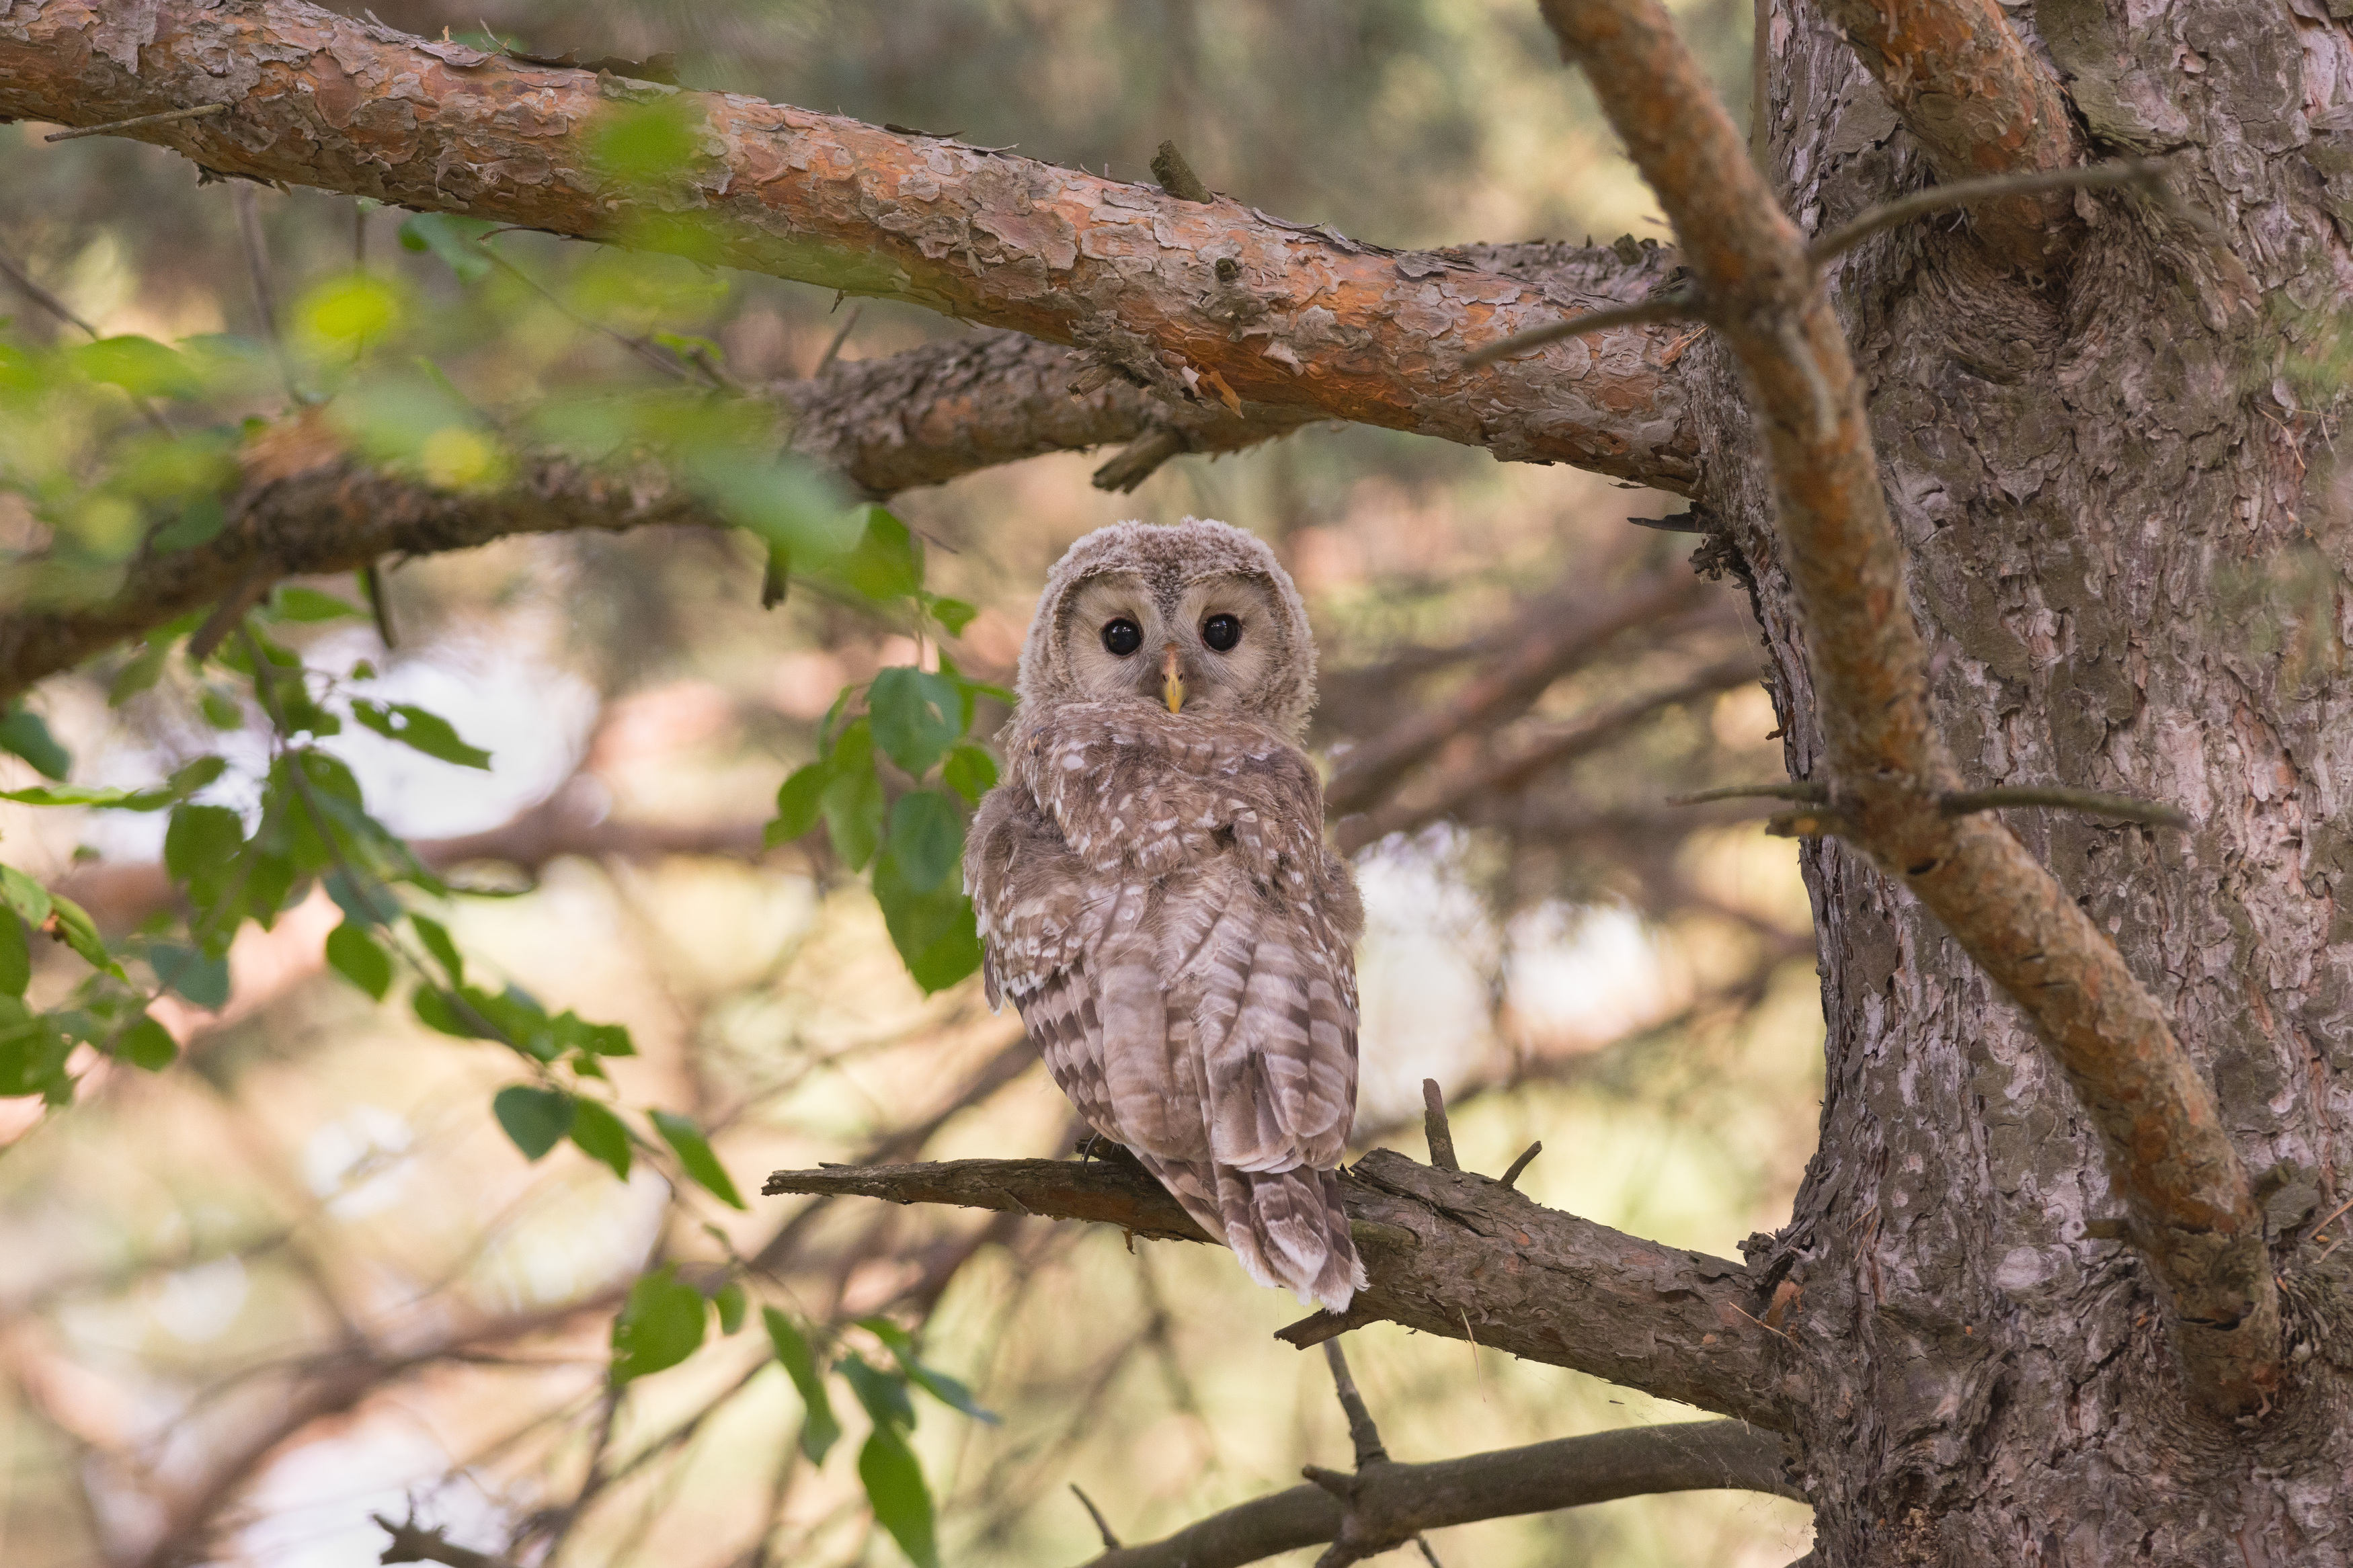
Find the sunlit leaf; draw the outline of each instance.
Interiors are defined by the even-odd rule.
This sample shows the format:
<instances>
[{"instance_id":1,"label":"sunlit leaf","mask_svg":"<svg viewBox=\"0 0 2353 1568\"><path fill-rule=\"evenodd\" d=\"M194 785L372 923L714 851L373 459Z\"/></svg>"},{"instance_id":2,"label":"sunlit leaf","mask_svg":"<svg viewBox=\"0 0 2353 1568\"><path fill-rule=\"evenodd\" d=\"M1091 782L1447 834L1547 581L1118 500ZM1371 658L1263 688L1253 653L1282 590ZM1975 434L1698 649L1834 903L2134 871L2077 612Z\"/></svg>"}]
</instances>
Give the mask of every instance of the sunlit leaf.
<instances>
[{"instance_id":1,"label":"sunlit leaf","mask_svg":"<svg viewBox=\"0 0 2353 1568\"><path fill-rule=\"evenodd\" d=\"M381 1000L388 991L393 978L392 961L364 928L347 918L328 936L325 945L326 960L335 971L375 999Z\"/></svg>"},{"instance_id":2,"label":"sunlit leaf","mask_svg":"<svg viewBox=\"0 0 2353 1568\"><path fill-rule=\"evenodd\" d=\"M493 1114L512 1142L530 1161L536 1162L569 1132L575 1119L575 1102L572 1096L554 1089L525 1085L512 1085L499 1090L492 1102Z\"/></svg>"},{"instance_id":3,"label":"sunlit leaf","mask_svg":"<svg viewBox=\"0 0 2353 1568\"><path fill-rule=\"evenodd\" d=\"M58 938L93 967L118 979L126 978L121 966L109 952L93 920L80 905L60 894L51 893L51 923Z\"/></svg>"},{"instance_id":4,"label":"sunlit leaf","mask_svg":"<svg viewBox=\"0 0 2353 1568\"><path fill-rule=\"evenodd\" d=\"M978 614L977 607L969 603L951 597L926 595L925 608L951 637L960 637L965 628Z\"/></svg>"},{"instance_id":5,"label":"sunlit leaf","mask_svg":"<svg viewBox=\"0 0 2353 1568\"><path fill-rule=\"evenodd\" d=\"M27 875L13 867L0 865L0 900L15 910L29 925L37 929L47 921L53 907L51 896L42 885Z\"/></svg>"},{"instance_id":6,"label":"sunlit leaf","mask_svg":"<svg viewBox=\"0 0 2353 1568\"><path fill-rule=\"evenodd\" d=\"M613 1326L611 1380L617 1384L660 1371L684 1361L701 1346L706 1331L708 1308L702 1296L691 1285L679 1279L672 1268L666 1267L637 1280Z\"/></svg>"},{"instance_id":7,"label":"sunlit leaf","mask_svg":"<svg viewBox=\"0 0 2353 1568\"><path fill-rule=\"evenodd\" d=\"M909 666L898 666L879 671L869 689L868 703L873 742L905 773L919 777L949 751L963 732L962 695L955 682L944 676Z\"/></svg>"},{"instance_id":8,"label":"sunlit leaf","mask_svg":"<svg viewBox=\"0 0 2353 1568\"><path fill-rule=\"evenodd\" d=\"M160 1071L170 1066L178 1055L178 1046L167 1029L153 1017L143 1015L116 1040L114 1054L121 1058L148 1071Z\"/></svg>"},{"instance_id":9,"label":"sunlit leaf","mask_svg":"<svg viewBox=\"0 0 2353 1568\"><path fill-rule=\"evenodd\" d=\"M747 1206L699 1128L689 1118L658 1110L650 1113L650 1121L677 1155L688 1175L723 1202L740 1210Z\"/></svg>"},{"instance_id":10,"label":"sunlit leaf","mask_svg":"<svg viewBox=\"0 0 2353 1568\"><path fill-rule=\"evenodd\" d=\"M272 599L272 609L279 619L301 623L318 622L361 616L364 612L342 599L318 590L296 584L279 587Z\"/></svg>"},{"instance_id":11,"label":"sunlit leaf","mask_svg":"<svg viewBox=\"0 0 2353 1568\"><path fill-rule=\"evenodd\" d=\"M397 328L405 312L400 290L390 281L377 274L355 271L327 279L311 288L294 307L293 321L297 336L316 352L331 352L349 355L381 341Z\"/></svg>"},{"instance_id":12,"label":"sunlit leaf","mask_svg":"<svg viewBox=\"0 0 2353 1568\"><path fill-rule=\"evenodd\" d=\"M441 761L486 771L491 765L491 753L465 742L446 720L414 704L380 702L371 699L353 699L352 705L354 717L366 728Z\"/></svg>"},{"instance_id":13,"label":"sunlit leaf","mask_svg":"<svg viewBox=\"0 0 2353 1568\"><path fill-rule=\"evenodd\" d=\"M569 1132L572 1142L589 1156L607 1165L618 1179L627 1180L633 1162L633 1148L625 1125L614 1112L596 1100L581 1097L575 1101L574 1117Z\"/></svg>"},{"instance_id":14,"label":"sunlit leaf","mask_svg":"<svg viewBox=\"0 0 2353 1568\"><path fill-rule=\"evenodd\" d=\"M41 715L19 708L0 718L0 750L23 759L47 778L63 781L70 768L70 755L53 739Z\"/></svg>"},{"instance_id":15,"label":"sunlit leaf","mask_svg":"<svg viewBox=\"0 0 2353 1568\"><path fill-rule=\"evenodd\" d=\"M971 805L977 805L982 798L997 782L998 771L994 759L987 750L969 742L959 742L950 752L942 768L942 781L960 795Z\"/></svg>"},{"instance_id":16,"label":"sunlit leaf","mask_svg":"<svg viewBox=\"0 0 2353 1568\"><path fill-rule=\"evenodd\" d=\"M762 1317L778 1362L786 1373L804 1403L805 1415L799 1438L802 1452L813 1463L820 1463L842 1431L808 1342L786 1314L775 1307L763 1307Z\"/></svg>"},{"instance_id":17,"label":"sunlit leaf","mask_svg":"<svg viewBox=\"0 0 2353 1568\"><path fill-rule=\"evenodd\" d=\"M876 1518L917 1568L939 1568L932 1500L916 1458L899 1433L887 1426L877 1426L860 1449L858 1470Z\"/></svg>"},{"instance_id":18,"label":"sunlit leaf","mask_svg":"<svg viewBox=\"0 0 2353 1568\"><path fill-rule=\"evenodd\" d=\"M68 350L66 357L75 369L93 382L114 385L138 396L192 397L202 391L202 379L186 357L172 348L143 336L125 335L100 339Z\"/></svg>"}]
</instances>

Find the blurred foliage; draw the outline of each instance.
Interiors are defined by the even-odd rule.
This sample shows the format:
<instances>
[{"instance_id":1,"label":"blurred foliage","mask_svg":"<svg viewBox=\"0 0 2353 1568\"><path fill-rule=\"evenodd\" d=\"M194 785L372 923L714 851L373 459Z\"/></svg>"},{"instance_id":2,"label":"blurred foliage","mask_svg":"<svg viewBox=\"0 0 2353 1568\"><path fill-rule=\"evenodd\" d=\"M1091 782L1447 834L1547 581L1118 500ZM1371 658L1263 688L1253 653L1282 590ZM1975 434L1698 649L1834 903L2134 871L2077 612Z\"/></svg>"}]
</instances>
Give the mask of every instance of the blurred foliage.
<instances>
[{"instance_id":1,"label":"blurred foliage","mask_svg":"<svg viewBox=\"0 0 2353 1568\"><path fill-rule=\"evenodd\" d=\"M690 489L732 531L541 538L274 590L241 615L191 614L42 687L0 719L0 1251L27 1262L0 1273L7 1560L38 1565L180 1552L269 1565L372 1560L371 1509L418 1508L533 1562L1077 1562L1092 1537L1061 1486L1081 1478L1134 1540L1274 1486L1343 1441L1321 1374L1263 1336L1288 1313L1213 1255L1045 1226L812 1205L779 1221L738 1184L762 1163L1067 1151L1069 1114L967 981L979 956L956 868L1035 584L1074 534L1126 512L1220 514L1272 540L1308 593L1333 677L1318 742L1360 738L1462 667L1425 656L1476 641L1558 580L1599 593L1676 564L1607 484L1378 432L1315 433L1217 467L1187 458L1116 502L1059 458L866 507L789 458L766 384L807 374L839 324L830 295L754 276L305 193L254 195L266 247L247 255L229 199L154 149L15 128L0 158L0 246L91 330L26 300L0 330L0 612L102 599L133 555L198 549L226 526L242 444L272 423L314 417L358 456L442 489L494 491L544 452ZM377 6L390 23L595 55L676 50L681 77L1135 176L1170 135L1210 184L1282 216L1404 246L1632 228L1656 216L1525 5L1294 0L1258 6L927 0L903 5L596 3ZM1580 837L1473 823L1368 851L1364 1139L1405 1121L1425 1072L1458 1092L1463 1149L1496 1167L1538 1130L1557 1150L1523 1182L1546 1202L1718 1251L1782 1211L1804 1153L1817 1065L1802 899L1786 849L1736 830ZM1585 1379L1376 1328L1351 1342L1394 1449L1423 1458L1677 1412ZM1648 1500L1451 1532L1476 1561L1783 1562L1798 1510L1759 1499ZM1559 780L1561 797L1604 813L1775 766L1759 692L1679 709ZM1663 635L1563 679L1528 720L1550 724L1707 656ZM661 105L614 114L598 151L616 176L658 184L696 149ZM1746 4L1679 6L1735 100L1746 89ZM871 359L959 329L880 304L844 351ZM311 1424L319 1378L364 1372L344 1427Z\"/></svg>"}]
</instances>

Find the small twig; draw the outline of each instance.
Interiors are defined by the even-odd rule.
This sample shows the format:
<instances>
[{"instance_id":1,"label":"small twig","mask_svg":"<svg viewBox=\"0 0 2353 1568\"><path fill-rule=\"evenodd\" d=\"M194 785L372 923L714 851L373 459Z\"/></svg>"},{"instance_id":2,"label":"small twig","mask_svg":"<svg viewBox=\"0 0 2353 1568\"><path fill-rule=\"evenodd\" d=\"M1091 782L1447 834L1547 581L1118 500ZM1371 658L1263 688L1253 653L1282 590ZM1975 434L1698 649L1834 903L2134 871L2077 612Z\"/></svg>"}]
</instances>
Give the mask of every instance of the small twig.
<instances>
[{"instance_id":1,"label":"small twig","mask_svg":"<svg viewBox=\"0 0 2353 1568\"><path fill-rule=\"evenodd\" d=\"M1172 140L1163 140L1149 165L1155 179L1167 194L1187 202L1208 205L1216 199L1196 174Z\"/></svg>"},{"instance_id":2,"label":"small twig","mask_svg":"<svg viewBox=\"0 0 2353 1568\"><path fill-rule=\"evenodd\" d=\"M274 570L267 561L252 569L219 604L190 637L185 650L192 663L202 664L269 589L275 579Z\"/></svg>"},{"instance_id":3,"label":"small twig","mask_svg":"<svg viewBox=\"0 0 2353 1568\"><path fill-rule=\"evenodd\" d=\"M1524 331L1465 353L1461 362L1465 369L1476 369L1562 340L1622 326L1695 319L1701 310L1697 294L1678 290L1638 303L1571 317Z\"/></svg>"},{"instance_id":4,"label":"small twig","mask_svg":"<svg viewBox=\"0 0 2353 1568\"><path fill-rule=\"evenodd\" d=\"M1419 1551L1429 1568L1442 1568L1442 1565L1424 1536L1418 1533L1411 1542Z\"/></svg>"},{"instance_id":5,"label":"small twig","mask_svg":"<svg viewBox=\"0 0 2353 1568\"><path fill-rule=\"evenodd\" d=\"M1130 494L1168 460L1191 449L1190 438L1182 431L1166 425L1154 427L1134 440L1101 465L1091 478L1094 489Z\"/></svg>"},{"instance_id":6,"label":"small twig","mask_svg":"<svg viewBox=\"0 0 2353 1568\"><path fill-rule=\"evenodd\" d=\"M2056 786L2007 786L1948 793L1938 798L1938 810L1946 816L1958 816L2011 806L2044 806L2186 830L2193 826L2187 815L2175 807L2125 795Z\"/></svg>"},{"instance_id":7,"label":"small twig","mask_svg":"<svg viewBox=\"0 0 2353 1568\"><path fill-rule=\"evenodd\" d=\"M419 1527L412 1518L397 1523L382 1514L371 1514L372 1520L393 1538L380 1554L379 1563L438 1563L448 1568L513 1568L507 1559L450 1543L442 1530Z\"/></svg>"},{"instance_id":8,"label":"small twig","mask_svg":"<svg viewBox=\"0 0 2353 1568\"><path fill-rule=\"evenodd\" d=\"M1818 784L1799 782L1788 784L1727 786L1668 798L1666 804L1676 806L1689 806L1729 800L1756 798L1796 801L1808 804L1822 804L1828 800L1828 789Z\"/></svg>"},{"instance_id":9,"label":"small twig","mask_svg":"<svg viewBox=\"0 0 2353 1568\"><path fill-rule=\"evenodd\" d=\"M1106 1550L1117 1551L1121 1544L1101 1510L1076 1483L1071 1483L1070 1489L1081 1502L1093 1521Z\"/></svg>"},{"instance_id":10,"label":"small twig","mask_svg":"<svg viewBox=\"0 0 2353 1568\"><path fill-rule=\"evenodd\" d=\"M381 563L372 562L361 569L360 579L380 640L386 650L391 650L396 647L395 626L392 619Z\"/></svg>"},{"instance_id":11,"label":"small twig","mask_svg":"<svg viewBox=\"0 0 2353 1568\"><path fill-rule=\"evenodd\" d=\"M55 143L87 137L115 133L168 122L180 121L226 112L230 106L225 103L211 103L198 106L159 112L90 126L75 128L50 133L44 137L45 142Z\"/></svg>"},{"instance_id":12,"label":"small twig","mask_svg":"<svg viewBox=\"0 0 2353 1568\"><path fill-rule=\"evenodd\" d=\"M863 300L851 308L850 312L831 338L807 377L812 381L825 374L834 363L862 314Z\"/></svg>"},{"instance_id":13,"label":"small twig","mask_svg":"<svg viewBox=\"0 0 2353 1568\"><path fill-rule=\"evenodd\" d=\"M1513 1161L1500 1180L1500 1184L1506 1190L1514 1189L1517 1178L1542 1151L1544 1146L1540 1140L1534 1142Z\"/></svg>"},{"instance_id":14,"label":"small twig","mask_svg":"<svg viewBox=\"0 0 2353 1568\"><path fill-rule=\"evenodd\" d=\"M1870 210L1853 221L1809 244L1807 259L1817 268L1874 235L1932 212L2007 197L2061 190L2125 186L2158 187L2165 167L2155 161L2133 160L2010 175L1996 176L1933 186Z\"/></svg>"},{"instance_id":15,"label":"small twig","mask_svg":"<svg viewBox=\"0 0 2353 1568\"><path fill-rule=\"evenodd\" d=\"M1451 1132L1451 1129L1440 1086L1435 1079L1424 1079L1422 1088L1425 1110L1424 1123L1431 1166L1451 1172L1461 1171Z\"/></svg>"},{"instance_id":16,"label":"small twig","mask_svg":"<svg viewBox=\"0 0 2353 1568\"><path fill-rule=\"evenodd\" d=\"M1336 1338L1324 1342L1323 1348L1340 1404L1346 1417L1355 1455L1355 1468L1360 1472L1371 1466L1388 1463L1389 1459L1375 1422L1351 1374L1342 1346Z\"/></svg>"}]
</instances>

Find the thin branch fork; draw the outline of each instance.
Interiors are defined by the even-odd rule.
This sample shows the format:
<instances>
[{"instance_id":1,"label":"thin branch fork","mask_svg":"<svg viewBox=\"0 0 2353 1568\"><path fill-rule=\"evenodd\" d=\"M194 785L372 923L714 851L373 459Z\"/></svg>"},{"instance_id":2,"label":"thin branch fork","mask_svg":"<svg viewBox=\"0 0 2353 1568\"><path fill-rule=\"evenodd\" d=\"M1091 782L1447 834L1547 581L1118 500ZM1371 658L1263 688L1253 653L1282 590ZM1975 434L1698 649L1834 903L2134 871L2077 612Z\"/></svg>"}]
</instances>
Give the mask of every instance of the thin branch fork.
<instances>
[{"instance_id":1,"label":"thin branch fork","mask_svg":"<svg viewBox=\"0 0 2353 1568\"><path fill-rule=\"evenodd\" d=\"M2251 1185L2203 1074L2172 1033L2163 1010L2092 920L2004 826L1986 815L1947 816L1938 803L1960 785L1929 710L1927 659L1910 607L1901 549L1885 507L1859 379L1837 320L1820 292L1803 237L1780 210L1659 0L1543 0L1542 11L1667 210L1700 287L1721 310L1718 329L1747 373L1772 468L1778 528L1801 613L1836 802L1849 838L1910 889L2028 1016L2091 1115L2159 1293L2193 1402L2226 1417L2251 1418L2269 1408L2282 1372L2279 1300ZM1903 15L1916 19L1962 8L2007 31L1991 0L1905 0ZM2055 142L2024 143L2012 169L2073 162ZM1841 0L1834 13L1876 9Z\"/></svg>"}]
</instances>

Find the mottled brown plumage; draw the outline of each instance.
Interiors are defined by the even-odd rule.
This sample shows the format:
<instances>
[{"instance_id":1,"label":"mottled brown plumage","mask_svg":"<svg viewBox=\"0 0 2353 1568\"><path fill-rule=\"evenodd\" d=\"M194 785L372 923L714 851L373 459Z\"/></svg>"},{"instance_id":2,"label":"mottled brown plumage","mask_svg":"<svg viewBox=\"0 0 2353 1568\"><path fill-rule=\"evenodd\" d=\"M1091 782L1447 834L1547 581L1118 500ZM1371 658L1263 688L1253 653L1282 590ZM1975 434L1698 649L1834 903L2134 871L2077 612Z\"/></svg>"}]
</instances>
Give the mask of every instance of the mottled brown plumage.
<instances>
[{"instance_id":1,"label":"mottled brown plumage","mask_svg":"<svg viewBox=\"0 0 2353 1568\"><path fill-rule=\"evenodd\" d=\"M1050 575L1024 647L1006 779L984 800L966 844L965 881L980 921L989 1001L1013 1000L1059 1085L1096 1131L1130 1148L1198 1220L1229 1244L1251 1276L1339 1311L1365 1281L1339 1200L1336 1170L1354 1119L1357 1008L1352 952L1362 912L1347 866L1324 846L1320 778L1297 744L1314 699L1314 650L1303 607L1288 576L1261 542L1224 524L1188 519L1174 528L1124 522L1079 540Z\"/></svg>"}]
</instances>

